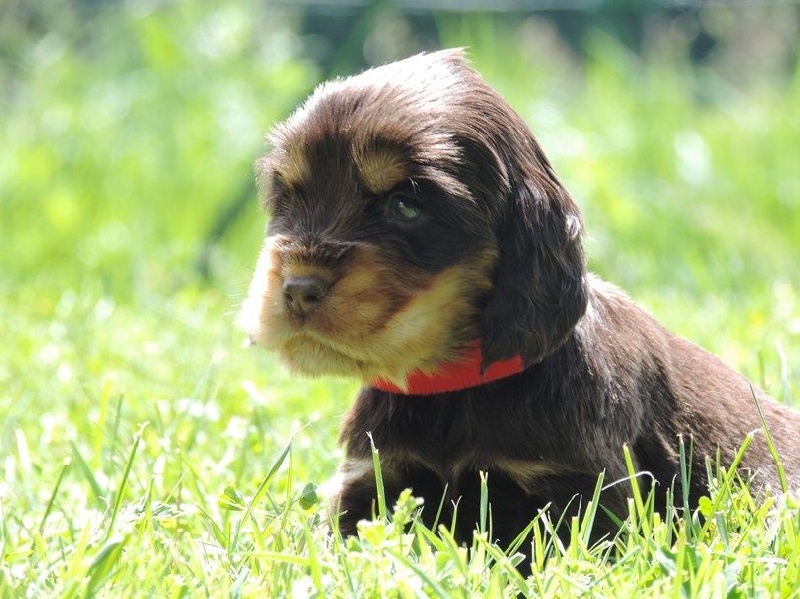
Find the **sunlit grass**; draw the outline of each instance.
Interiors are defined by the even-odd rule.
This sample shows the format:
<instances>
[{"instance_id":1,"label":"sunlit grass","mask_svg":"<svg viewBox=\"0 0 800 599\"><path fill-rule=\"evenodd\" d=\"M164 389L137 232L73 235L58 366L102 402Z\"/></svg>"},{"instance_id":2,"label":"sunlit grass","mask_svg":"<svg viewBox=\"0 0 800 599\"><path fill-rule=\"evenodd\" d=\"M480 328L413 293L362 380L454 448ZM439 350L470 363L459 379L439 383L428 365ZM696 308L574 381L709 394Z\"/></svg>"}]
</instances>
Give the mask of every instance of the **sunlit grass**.
<instances>
[{"instance_id":1,"label":"sunlit grass","mask_svg":"<svg viewBox=\"0 0 800 599\"><path fill-rule=\"evenodd\" d=\"M14 71L3 70L0 190L0 597L145 596L507 597L523 591L536 596L792 596L800 584L800 510L791 495L755 499L739 481L712 468L712 490L696 515L681 513L682 498L675 498L676 521L653 514L648 498L633 494L625 534L596 546L587 545L591 508L573 527L571 544L560 544L546 515L533 515L532 576L524 580L516 570L524 546L497 547L489 543L491 505L470 549L456 545L446 523L432 532L415 519L416 500L407 494L349 540L325 528L324 506L314 492L338 464L337 428L357 385L354 381L294 379L271 356L242 349L233 320L256 258L263 222L254 202L213 255L211 281L204 281L192 270L204 234L223 202L246 183L266 129L289 111L313 83L315 69L284 50L290 23L270 22L252 4L197 8L176 2L148 13L127 5L82 16L97 28L96 47L77 44L69 20L21 53ZM798 401L800 334L797 257L800 253L800 172L797 168L799 78L733 94L698 92L709 76L682 63L641 62L602 36L595 40L588 63L562 81L551 63L507 60L516 38L488 25L442 28L448 44L470 45L475 62L531 123L586 214L592 268L625 287L664 323L713 350L784 401Z\"/></svg>"}]
</instances>

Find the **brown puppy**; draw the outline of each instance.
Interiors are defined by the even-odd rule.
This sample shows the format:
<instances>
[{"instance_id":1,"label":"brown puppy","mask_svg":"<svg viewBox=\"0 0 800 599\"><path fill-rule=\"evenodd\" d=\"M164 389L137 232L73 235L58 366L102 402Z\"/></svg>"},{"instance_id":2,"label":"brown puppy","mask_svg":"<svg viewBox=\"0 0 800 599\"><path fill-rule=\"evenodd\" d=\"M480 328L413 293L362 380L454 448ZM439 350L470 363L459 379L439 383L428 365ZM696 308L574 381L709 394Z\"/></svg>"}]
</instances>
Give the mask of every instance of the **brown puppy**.
<instances>
[{"instance_id":1,"label":"brown puppy","mask_svg":"<svg viewBox=\"0 0 800 599\"><path fill-rule=\"evenodd\" d=\"M294 372L309 375L335 374L359 377L365 384L344 422L341 439L346 448L338 496L341 532L353 533L358 520L371 516L376 493L368 431L380 452L388 501L408 486L425 501L422 518L430 524L443 497L446 523L457 505L459 538L468 542L478 517L480 471L488 471L494 537L507 543L549 503L553 519L572 513L591 495L601 471L607 482L627 477L622 446L628 445L637 469L652 475L638 478L644 492L655 483L661 501L674 483L678 502L685 491L693 501L706 489L705 460L718 454L729 465L749 432L756 435L742 462L757 488L779 488L778 472L768 451L750 383L719 360L661 327L618 289L586 273L581 240L581 215L525 123L467 64L460 50L418 56L320 86L306 103L272 133L273 151L256 165L270 223L241 319L254 344L278 352ZM793 487L800 485L800 414L755 391ZM606 487L601 502L613 513L625 515L630 482ZM690 488L679 489L679 436L692 444ZM596 533L615 530L611 519L600 519Z\"/></svg>"}]
</instances>

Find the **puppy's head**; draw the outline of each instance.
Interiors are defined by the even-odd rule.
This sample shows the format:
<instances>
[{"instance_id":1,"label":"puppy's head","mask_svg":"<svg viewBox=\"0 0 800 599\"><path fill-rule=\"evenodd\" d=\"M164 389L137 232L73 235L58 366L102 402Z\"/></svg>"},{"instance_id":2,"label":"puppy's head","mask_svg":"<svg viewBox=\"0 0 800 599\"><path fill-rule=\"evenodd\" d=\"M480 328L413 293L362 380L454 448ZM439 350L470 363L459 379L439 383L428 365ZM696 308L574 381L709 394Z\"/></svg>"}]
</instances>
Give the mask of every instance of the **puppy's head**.
<instances>
[{"instance_id":1,"label":"puppy's head","mask_svg":"<svg viewBox=\"0 0 800 599\"><path fill-rule=\"evenodd\" d=\"M445 51L415 57L320 86L299 110L272 132L272 152L257 162L257 174L269 220L266 237L240 320L255 344L277 351L293 370L310 375L332 374L355 375L367 381L382 378L402 384L411 371L433 372L440 363L454 359L476 340L480 340L484 365L518 355L531 364L562 345L586 308L584 259L580 243L580 214L522 119L470 68L460 51Z\"/></svg>"}]
</instances>

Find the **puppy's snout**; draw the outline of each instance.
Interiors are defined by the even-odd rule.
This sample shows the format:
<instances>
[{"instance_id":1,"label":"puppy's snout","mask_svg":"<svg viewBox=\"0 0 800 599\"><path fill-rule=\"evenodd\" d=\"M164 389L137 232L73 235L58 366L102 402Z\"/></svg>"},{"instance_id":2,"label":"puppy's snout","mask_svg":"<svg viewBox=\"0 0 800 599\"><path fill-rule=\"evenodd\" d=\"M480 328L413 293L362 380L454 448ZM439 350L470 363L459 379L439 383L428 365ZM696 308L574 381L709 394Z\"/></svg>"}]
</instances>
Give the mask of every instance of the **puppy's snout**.
<instances>
[{"instance_id":1,"label":"puppy's snout","mask_svg":"<svg viewBox=\"0 0 800 599\"><path fill-rule=\"evenodd\" d=\"M284 280L283 287L284 299L287 307L290 311L299 315L305 315L310 313L317 309L328 292L332 284L327 280L317 276L289 276Z\"/></svg>"}]
</instances>

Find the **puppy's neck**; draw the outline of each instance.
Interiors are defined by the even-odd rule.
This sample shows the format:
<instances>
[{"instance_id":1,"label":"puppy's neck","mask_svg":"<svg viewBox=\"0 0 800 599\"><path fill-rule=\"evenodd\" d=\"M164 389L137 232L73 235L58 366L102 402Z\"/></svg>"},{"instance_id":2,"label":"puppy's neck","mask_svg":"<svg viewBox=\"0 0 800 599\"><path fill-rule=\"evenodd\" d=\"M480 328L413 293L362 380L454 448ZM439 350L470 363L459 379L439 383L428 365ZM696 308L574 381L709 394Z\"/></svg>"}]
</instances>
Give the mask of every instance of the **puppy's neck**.
<instances>
[{"instance_id":1,"label":"puppy's neck","mask_svg":"<svg viewBox=\"0 0 800 599\"><path fill-rule=\"evenodd\" d=\"M514 375L523 371L525 367L521 355L509 359L492 363L483 372L481 368L482 356L479 342L474 344L460 359L442 364L437 370L430 374L417 370L410 373L406 379L406 385L402 387L384 379L378 379L372 382L370 386L382 391L403 395L429 395L459 391L475 387Z\"/></svg>"}]
</instances>

